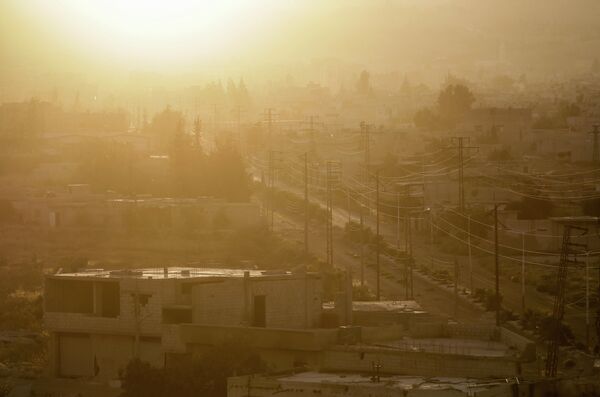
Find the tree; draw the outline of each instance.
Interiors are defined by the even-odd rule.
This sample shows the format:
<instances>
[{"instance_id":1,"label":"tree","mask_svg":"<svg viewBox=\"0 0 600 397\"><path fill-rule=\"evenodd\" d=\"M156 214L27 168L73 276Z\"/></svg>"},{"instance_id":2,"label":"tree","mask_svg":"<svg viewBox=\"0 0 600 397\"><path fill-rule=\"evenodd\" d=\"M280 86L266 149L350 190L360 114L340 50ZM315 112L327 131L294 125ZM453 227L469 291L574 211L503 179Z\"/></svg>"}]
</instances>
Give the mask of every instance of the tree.
<instances>
[{"instance_id":1,"label":"tree","mask_svg":"<svg viewBox=\"0 0 600 397\"><path fill-rule=\"evenodd\" d=\"M236 375L244 375L263 372L265 367L258 354L244 339L230 339L220 344L210 348L202 355L195 357L183 357L170 363L166 368L156 368L139 360L133 360L129 363L122 376L123 384L123 391L120 397L165 397L169 396L186 397L206 396L223 397L227 396L227 378Z\"/></svg>"},{"instance_id":2,"label":"tree","mask_svg":"<svg viewBox=\"0 0 600 397\"><path fill-rule=\"evenodd\" d=\"M121 397L160 397L165 395L165 370L153 367L149 364L138 359L134 359L128 364L122 377L122 390Z\"/></svg>"},{"instance_id":3,"label":"tree","mask_svg":"<svg viewBox=\"0 0 600 397\"><path fill-rule=\"evenodd\" d=\"M438 97L438 106L440 114L444 119L451 123L454 123L458 121L470 110L472 105L475 101L475 97L467 86L460 84L455 84L457 85L450 84L441 91Z\"/></svg>"},{"instance_id":4,"label":"tree","mask_svg":"<svg viewBox=\"0 0 600 397\"><path fill-rule=\"evenodd\" d=\"M435 130L439 128L439 117L432 111L428 108L424 108L417 111L414 116L413 120L415 125L419 130L430 131Z\"/></svg>"},{"instance_id":5,"label":"tree","mask_svg":"<svg viewBox=\"0 0 600 397\"><path fill-rule=\"evenodd\" d=\"M207 167L210 171L206 173L208 189L212 195L236 202L243 202L248 201L250 194L250 179L247 173L243 158L236 147L230 141L217 146L217 149L208 156L207 163Z\"/></svg>"},{"instance_id":6,"label":"tree","mask_svg":"<svg viewBox=\"0 0 600 397\"><path fill-rule=\"evenodd\" d=\"M184 123L183 115L178 111L173 110L169 105L163 111L154 116L151 122L146 129L146 132L152 136L155 145L160 149L166 152L172 144L175 137L180 131Z\"/></svg>"},{"instance_id":7,"label":"tree","mask_svg":"<svg viewBox=\"0 0 600 397\"><path fill-rule=\"evenodd\" d=\"M245 107L249 106L251 101L249 92L247 88L243 78L240 78L237 89L238 96L237 99L237 105L244 107Z\"/></svg>"}]
</instances>

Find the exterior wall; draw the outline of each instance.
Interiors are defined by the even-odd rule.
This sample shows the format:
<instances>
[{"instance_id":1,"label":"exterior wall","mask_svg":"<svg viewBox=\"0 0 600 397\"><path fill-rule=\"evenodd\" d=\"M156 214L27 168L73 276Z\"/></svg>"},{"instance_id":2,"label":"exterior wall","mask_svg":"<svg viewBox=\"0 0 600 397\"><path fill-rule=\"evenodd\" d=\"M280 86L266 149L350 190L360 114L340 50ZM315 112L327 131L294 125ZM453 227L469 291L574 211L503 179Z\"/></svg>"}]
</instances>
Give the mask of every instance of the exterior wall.
<instances>
[{"instance_id":1,"label":"exterior wall","mask_svg":"<svg viewBox=\"0 0 600 397\"><path fill-rule=\"evenodd\" d=\"M321 295L320 291L316 291L316 281L312 278L297 278L284 280L277 282L271 282L265 279L259 279L255 282L251 284L251 293L254 295L267 295L267 299L266 323L267 327L282 328L305 328L317 325L319 320L322 306Z\"/></svg>"},{"instance_id":2,"label":"exterior wall","mask_svg":"<svg viewBox=\"0 0 600 397\"><path fill-rule=\"evenodd\" d=\"M309 328L318 325L322 308L320 281L312 277L297 277L272 279L264 278L256 278L225 280L221 282L196 284L192 289L193 324L235 326L252 325L252 307L253 297L259 295L266 295L266 327L273 328Z\"/></svg>"},{"instance_id":3,"label":"exterior wall","mask_svg":"<svg viewBox=\"0 0 600 397\"><path fill-rule=\"evenodd\" d=\"M46 311L44 315L45 324L47 328L54 331L85 332L93 331L102 333L129 334L136 332L139 323L139 333L146 335L160 335L162 319L162 307L166 304L175 303L175 280L170 281L160 280L141 280L132 278L132 279L120 279L120 314L116 317L101 317L92 313L70 313L58 311ZM147 302L139 304L139 312L136 316L135 303L136 294L147 296Z\"/></svg>"},{"instance_id":4,"label":"exterior wall","mask_svg":"<svg viewBox=\"0 0 600 397\"><path fill-rule=\"evenodd\" d=\"M204 284L199 284L192 287L192 320L194 324L206 324L230 326L237 326L248 325L248 319L246 309L247 301L242 280L224 280L226 281Z\"/></svg>"},{"instance_id":5,"label":"exterior wall","mask_svg":"<svg viewBox=\"0 0 600 397\"><path fill-rule=\"evenodd\" d=\"M107 380L118 379L120 374L134 356L136 339L132 336L63 333L54 334L54 348L57 354L51 354L55 368L51 368L56 376L67 378L84 378L100 380ZM163 355L159 338L141 338L139 348L139 358L155 366L159 367L163 365Z\"/></svg>"}]
</instances>

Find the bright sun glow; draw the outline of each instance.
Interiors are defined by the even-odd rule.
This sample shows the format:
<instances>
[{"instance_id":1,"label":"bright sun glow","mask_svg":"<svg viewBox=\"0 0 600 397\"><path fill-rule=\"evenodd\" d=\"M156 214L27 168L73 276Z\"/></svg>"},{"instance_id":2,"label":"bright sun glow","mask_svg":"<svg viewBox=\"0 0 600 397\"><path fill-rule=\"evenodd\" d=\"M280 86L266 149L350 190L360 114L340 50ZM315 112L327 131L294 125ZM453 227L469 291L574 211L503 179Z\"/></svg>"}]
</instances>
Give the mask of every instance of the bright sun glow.
<instances>
[{"instance_id":1,"label":"bright sun glow","mask_svg":"<svg viewBox=\"0 0 600 397\"><path fill-rule=\"evenodd\" d=\"M115 62L134 64L150 62L155 65L168 66L193 59L206 60L238 53L254 39L254 43L267 33L263 28L290 9L291 2L270 0L255 1L247 0L173 0L169 1L149 0L37 0L30 2L32 10L38 12L38 17L54 23L57 32L87 52L100 52Z\"/></svg>"}]
</instances>

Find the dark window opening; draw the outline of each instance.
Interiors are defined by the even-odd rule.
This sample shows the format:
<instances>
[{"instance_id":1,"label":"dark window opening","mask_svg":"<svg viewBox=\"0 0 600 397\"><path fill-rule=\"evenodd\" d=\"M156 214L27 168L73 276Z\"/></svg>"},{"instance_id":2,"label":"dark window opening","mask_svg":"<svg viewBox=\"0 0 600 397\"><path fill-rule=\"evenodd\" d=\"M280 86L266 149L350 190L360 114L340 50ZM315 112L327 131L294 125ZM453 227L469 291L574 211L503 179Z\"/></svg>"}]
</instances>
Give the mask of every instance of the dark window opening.
<instances>
[{"instance_id":1,"label":"dark window opening","mask_svg":"<svg viewBox=\"0 0 600 397\"><path fill-rule=\"evenodd\" d=\"M191 308L164 308L162 312L162 320L163 324L187 324L192 323L192 312Z\"/></svg>"},{"instance_id":2,"label":"dark window opening","mask_svg":"<svg viewBox=\"0 0 600 397\"><path fill-rule=\"evenodd\" d=\"M136 293L132 294L132 295L135 301L137 296L137 303L141 306L139 307L144 307L148 304L149 300L152 296L151 294L134 294Z\"/></svg>"},{"instance_id":3,"label":"dark window opening","mask_svg":"<svg viewBox=\"0 0 600 397\"><path fill-rule=\"evenodd\" d=\"M115 282L109 283L99 283L98 287L100 290L101 295L100 302L100 316L105 317L117 317L120 313L120 298L119 283Z\"/></svg>"},{"instance_id":4,"label":"dark window opening","mask_svg":"<svg viewBox=\"0 0 600 397\"><path fill-rule=\"evenodd\" d=\"M252 325L256 327L266 327L266 295L254 295L253 316L253 321Z\"/></svg>"}]
</instances>

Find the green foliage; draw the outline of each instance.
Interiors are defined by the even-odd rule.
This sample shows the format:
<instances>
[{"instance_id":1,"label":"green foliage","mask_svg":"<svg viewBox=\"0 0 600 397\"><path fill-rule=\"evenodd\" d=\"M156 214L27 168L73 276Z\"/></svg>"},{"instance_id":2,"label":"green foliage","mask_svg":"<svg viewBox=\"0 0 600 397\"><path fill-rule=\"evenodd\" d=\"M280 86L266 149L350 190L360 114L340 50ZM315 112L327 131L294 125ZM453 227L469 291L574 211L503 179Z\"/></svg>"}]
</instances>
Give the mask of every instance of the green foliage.
<instances>
[{"instance_id":1,"label":"green foliage","mask_svg":"<svg viewBox=\"0 0 600 397\"><path fill-rule=\"evenodd\" d=\"M563 323L557 324L557 323L550 314L545 314L536 310L528 309L521 316L519 321L523 328L530 330L536 333L545 341L552 340L558 335L560 344L565 345L573 343L574 339L574 335L570 327Z\"/></svg>"},{"instance_id":2,"label":"green foliage","mask_svg":"<svg viewBox=\"0 0 600 397\"><path fill-rule=\"evenodd\" d=\"M128 145L110 142L95 141L82 144L74 155L74 160L80 163L73 181L90 183L96 191L112 190L124 194L149 194L161 197L190 197L209 196L221 198L234 202L247 202L251 193L250 179L246 172L244 161L238 150L230 143L219 145L212 153L206 154L200 148L193 144L191 136L178 132L173 132L168 145L168 158L149 159L143 157ZM155 168L159 168L164 167L164 172L156 172Z\"/></svg>"},{"instance_id":3,"label":"green foliage","mask_svg":"<svg viewBox=\"0 0 600 397\"><path fill-rule=\"evenodd\" d=\"M264 371L265 367L257 352L248 346L247 341L238 339L231 339L217 346L212 347L198 357L183 357L171 361L166 368L155 368L146 363L136 360L130 362L123 375L123 388L122 397L157 397L168 396L189 397L204 396L225 397L227 393L227 378L236 375L245 375Z\"/></svg>"},{"instance_id":4,"label":"green foliage","mask_svg":"<svg viewBox=\"0 0 600 397\"><path fill-rule=\"evenodd\" d=\"M0 397L8 397L13 387L13 386L10 380L6 379L0 379Z\"/></svg>"},{"instance_id":5,"label":"green foliage","mask_svg":"<svg viewBox=\"0 0 600 397\"><path fill-rule=\"evenodd\" d=\"M0 329L15 330L39 330L42 328L43 306L43 301L42 296L38 293L26 293L22 291L18 291L12 293L5 297L0 299Z\"/></svg>"},{"instance_id":6,"label":"green foliage","mask_svg":"<svg viewBox=\"0 0 600 397\"><path fill-rule=\"evenodd\" d=\"M370 287L366 284L362 285L358 284L353 284L353 300L358 301L372 301L376 300L376 296Z\"/></svg>"},{"instance_id":7,"label":"green foliage","mask_svg":"<svg viewBox=\"0 0 600 397\"><path fill-rule=\"evenodd\" d=\"M413 120L415 125L419 130L428 131L434 131L439 129L443 127L443 126L439 117L435 112L428 108L424 108L417 111L414 116Z\"/></svg>"},{"instance_id":8,"label":"green foliage","mask_svg":"<svg viewBox=\"0 0 600 397\"><path fill-rule=\"evenodd\" d=\"M444 89L439 92L437 103L437 109L422 108L415 113L413 120L417 129L433 131L453 127L462 120L466 113L470 110L472 105L475 101L475 97L468 87L460 83L446 85Z\"/></svg>"},{"instance_id":9,"label":"green foliage","mask_svg":"<svg viewBox=\"0 0 600 397\"><path fill-rule=\"evenodd\" d=\"M495 311L502 303L503 298L501 293L497 300L495 291L487 289L476 288L473 294L473 298L477 301L482 303L487 311Z\"/></svg>"},{"instance_id":10,"label":"green foliage","mask_svg":"<svg viewBox=\"0 0 600 397\"><path fill-rule=\"evenodd\" d=\"M439 114L448 122L453 123L459 120L470 110L472 105L475 101L475 97L467 86L460 84L450 84L441 91L438 97Z\"/></svg>"},{"instance_id":11,"label":"green foliage","mask_svg":"<svg viewBox=\"0 0 600 397\"><path fill-rule=\"evenodd\" d=\"M279 268L299 265L314 262L314 256L306 256L303 247L290 241L285 240L276 234L270 231L264 224L263 226L245 228L236 231L228 236L225 249L228 255L228 262L241 262L249 259L256 262L262 267L272 268L276 267Z\"/></svg>"},{"instance_id":12,"label":"green foliage","mask_svg":"<svg viewBox=\"0 0 600 397\"><path fill-rule=\"evenodd\" d=\"M354 221L350 221L345 224L343 239L347 242L354 244L358 244L362 243L369 247L369 248L374 249L377 243L377 238L376 234L372 231L370 227L362 226L358 223ZM384 241L382 236L379 236L380 249L385 252L388 248L388 244Z\"/></svg>"},{"instance_id":13,"label":"green foliage","mask_svg":"<svg viewBox=\"0 0 600 397\"><path fill-rule=\"evenodd\" d=\"M5 330L40 330L42 326L43 302L40 294L40 290L42 283L42 272L38 264L34 263L19 263L11 266L0 266L0 329Z\"/></svg>"}]
</instances>

